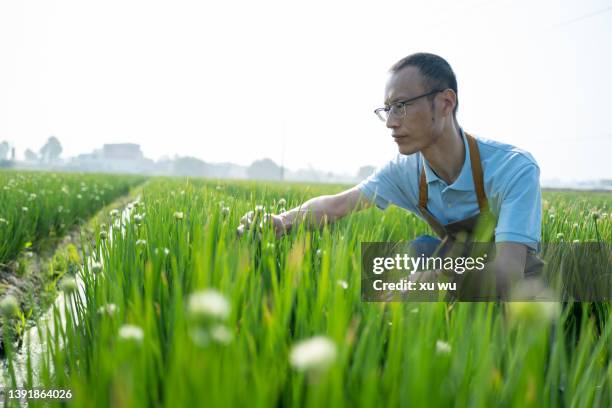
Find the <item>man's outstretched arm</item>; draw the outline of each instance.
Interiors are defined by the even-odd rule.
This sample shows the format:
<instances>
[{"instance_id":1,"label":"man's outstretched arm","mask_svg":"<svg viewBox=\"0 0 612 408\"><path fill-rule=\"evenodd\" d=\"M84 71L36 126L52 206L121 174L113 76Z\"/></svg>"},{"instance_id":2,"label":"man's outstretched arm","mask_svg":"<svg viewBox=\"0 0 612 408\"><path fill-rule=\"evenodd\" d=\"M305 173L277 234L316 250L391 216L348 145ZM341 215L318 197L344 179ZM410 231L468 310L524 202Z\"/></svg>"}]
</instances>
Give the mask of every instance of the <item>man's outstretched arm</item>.
<instances>
[{"instance_id":1,"label":"man's outstretched arm","mask_svg":"<svg viewBox=\"0 0 612 408\"><path fill-rule=\"evenodd\" d=\"M341 218L354 211L358 211L371 206L372 204L362 192L361 193L357 186L334 195L324 195L313 198L294 208L277 215L273 214L267 216L274 223L275 229L278 237L292 229L292 227L305 220L307 228L318 228L327 222L333 222ZM251 211L242 217L238 231L240 235L251 226L254 218L254 212Z\"/></svg>"}]
</instances>

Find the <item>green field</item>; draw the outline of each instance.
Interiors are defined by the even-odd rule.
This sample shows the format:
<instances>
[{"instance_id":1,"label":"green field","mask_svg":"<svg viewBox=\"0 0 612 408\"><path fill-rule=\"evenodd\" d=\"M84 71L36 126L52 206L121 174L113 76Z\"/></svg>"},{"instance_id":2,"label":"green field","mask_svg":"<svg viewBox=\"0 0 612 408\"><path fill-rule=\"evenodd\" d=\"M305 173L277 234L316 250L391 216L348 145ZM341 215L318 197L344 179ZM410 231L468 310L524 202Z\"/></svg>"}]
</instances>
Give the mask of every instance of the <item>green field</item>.
<instances>
[{"instance_id":1,"label":"green field","mask_svg":"<svg viewBox=\"0 0 612 408\"><path fill-rule=\"evenodd\" d=\"M331 185L280 184L156 178L143 185L140 200L129 205L130 215L122 219L122 208L106 210L91 223L95 231L88 236L90 260L82 253L77 281L67 273L59 283L67 302L52 312L53 336L48 336L40 353L28 349L28 335L22 347L27 357L24 388L71 389L70 406L130 407L305 406L472 406L477 407L612 406L612 325L597 326L609 316L608 304L599 304L600 318L596 320L592 305L562 308L555 303L365 303L360 298L360 243L371 241L403 241L431 231L420 219L395 206L383 212L375 208L356 213L320 230L306 230L302 224L277 241L270 228L239 238L235 231L243 214L261 204L267 212L277 213L284 198L287 210L316 195L337 193L347 186ZM612 195L600 193L544 192L543 242L612 242ZM15 249L71 221L49 215L58 206L62 182L53 180L55 192L48 208L42 203L35 234L29 226ZM6 330L7 367L5 385L19 378L14 361L18 353L11 330ZM93 216L93 211L78 213L81 204L75 196L81 175L74 178L69 200L63 204L76 217ZM18 206L27 194L0 190L2 209ZM1 306L5 328L15 324L14 308L4 299ZM127 178L110 177L97 181L97 189L111 185L131 186ZM1 235L3 242L14 246L9 234ZM574 320L578 308L586 318ZM31 400L29 406L43 406L43 402ZM38 324L42 337L48 326ZM63 404L52 400L47 407ZM17 256L14 249L4 257Z\"/></svg>"},{"instance_id":2,"label":"green field","mask_svg":"<svg viewBox=\"0 0 612 408\"><path fill-rule=\"evenodd\" d=\"M63 235L75 225L89 218L104 206L128 192L129 188L143 181L143 177L136 176L128 177L120 177L105 175L64 174L32 172L12 172L0 171L0 264L5 264L14 259L25 248L37 249L44 239Z\"/></svg>"}]
</instances>

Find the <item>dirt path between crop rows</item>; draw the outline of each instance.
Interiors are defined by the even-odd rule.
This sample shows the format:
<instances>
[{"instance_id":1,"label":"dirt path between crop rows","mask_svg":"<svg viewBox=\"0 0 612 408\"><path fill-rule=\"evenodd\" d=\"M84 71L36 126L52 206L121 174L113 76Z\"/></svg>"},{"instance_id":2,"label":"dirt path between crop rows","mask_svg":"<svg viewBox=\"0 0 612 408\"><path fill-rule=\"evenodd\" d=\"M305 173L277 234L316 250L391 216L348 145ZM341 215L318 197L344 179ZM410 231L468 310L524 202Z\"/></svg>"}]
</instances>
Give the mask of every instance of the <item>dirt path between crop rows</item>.
<instances>
[{"instance_id":1,"label":"dirt path between crop rows","mask_svg":"<svg viewBox=\"0 0 612 408\"><path fill-rule=\"evenodd\" d=\"M40 253L26 251L16 260L0 268L0 288L3 297L9 295L15 296L26 319L26 325L18 330L22 334L31 329L35 324L37 319L52 305L58 294L55 286L63 274L67 273L65 261L78 257L79 265L83 264L82 253L88 258L91 243L95 240L94 234L98 225L105 222L111 209L122 209L137 196L142 195L142 190L151 181L149 180L134 187L126 194L118 198L98 211L94 216L87 221L76 226L65 236L61 238L46 238L40 247ZM0 341L0 355L5 366L4 342ZM18 336L16 346L20 348L23 340L22 336ZM3 339L4 328L0 325L0 339ZM15 323L19 325L19 319L15 319Z\"/></svg>"}]
</instances>

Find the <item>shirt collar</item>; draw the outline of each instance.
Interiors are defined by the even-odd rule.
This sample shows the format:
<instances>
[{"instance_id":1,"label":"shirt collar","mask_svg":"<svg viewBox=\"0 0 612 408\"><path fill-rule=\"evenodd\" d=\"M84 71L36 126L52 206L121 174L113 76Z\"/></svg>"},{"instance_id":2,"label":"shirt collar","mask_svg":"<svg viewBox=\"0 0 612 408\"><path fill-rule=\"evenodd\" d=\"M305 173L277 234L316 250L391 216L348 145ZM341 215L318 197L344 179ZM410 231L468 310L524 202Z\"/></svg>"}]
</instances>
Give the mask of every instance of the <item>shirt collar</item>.
<instances>
[{"instance_id":1,"label":"shirt collar","mask_svg":"<svg viewBox=\"0 0 612 408\"><path fill-rule=\"evenodd\" d=\"M462 128L460 128L460 134L464 143L465 159L462 168L458 177L449 187L451 189L465 191L474 191L474 186L473 181L469 147ZM436 181L445 182L437 176L433 170L430 167L426 159L421 155L422 159L423 159L426 178L428 184Z\"/></svg>"}]
</instances>

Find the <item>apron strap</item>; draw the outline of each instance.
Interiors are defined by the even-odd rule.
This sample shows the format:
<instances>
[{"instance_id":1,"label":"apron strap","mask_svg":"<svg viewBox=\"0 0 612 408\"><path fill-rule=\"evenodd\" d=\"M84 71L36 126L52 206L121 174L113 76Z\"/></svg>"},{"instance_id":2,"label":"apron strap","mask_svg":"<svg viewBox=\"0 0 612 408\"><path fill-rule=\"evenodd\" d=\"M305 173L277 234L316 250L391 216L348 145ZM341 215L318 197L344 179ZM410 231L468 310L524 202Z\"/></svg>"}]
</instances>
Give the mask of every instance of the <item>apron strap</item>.
<instances>
[{"instance_id":1,"label":"apron strap","mask_svg":"<svg viewBox=\"0 0 612 408\"><path fill-rule=\"evenodd\" d=\"M421 161L422 165L420 177L419 190L419 202L418 206L422 209L426 209L427 205L428 197L428 186L426 180L425 170L424 165L424 161Z\"/></svg>"},{"instance_id":2,"label":"apron strap","mask_svg":"<svg viewBox=\"0 0 612 408\"><path fill-rule=\"evenodd\" d=\"M490 211L484 188L483 174L477 142L475 138L466 132L464 132L467 139L469 149L473 180L478 201L479 208L481 213ZM418 205L421 210L427 210L428 192L428 187L425 174L424 161L422 161L422 166L419 183L419 203Z\"/></svg>"},{"instance_id":3,"label":"apron strap","mask_svg":"<svg viewBox=\"0 0 612 408\"><path fill-rule=\"evenodd\" d=\"M489 207L484 188L483 173L478 146L475 138L467 133L465 133L469 146L473 180L478 201L479 208L481 213L487 212L489 211Z\"/></svg>"}]
</instances>

